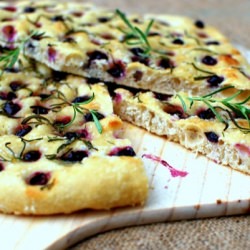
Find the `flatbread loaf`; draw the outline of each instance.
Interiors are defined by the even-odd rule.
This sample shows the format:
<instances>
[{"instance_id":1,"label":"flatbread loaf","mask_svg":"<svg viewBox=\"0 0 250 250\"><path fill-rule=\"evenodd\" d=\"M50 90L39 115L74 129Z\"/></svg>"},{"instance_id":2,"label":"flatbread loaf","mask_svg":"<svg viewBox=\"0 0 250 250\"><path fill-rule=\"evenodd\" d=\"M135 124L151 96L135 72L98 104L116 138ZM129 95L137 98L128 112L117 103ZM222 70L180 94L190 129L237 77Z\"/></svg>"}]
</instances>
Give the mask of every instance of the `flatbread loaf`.
<instances>
[{"instance_id":1,"label":"flatbread loaf","mask_svg":"<svg viewBox=\"0 0 250 250\"><path fill-rule=\"evenodd\" d=\"M44 214L67 213L87 208L98 209L109 209L115 207L144 204L148 193L148 182L142 160L137 157L129 140L119 137L123 119L154 133L166 136L170 140L177 142L194 152L201 153L214 161L250 175L250 67L248 62L234 46L216 29L206 24L202 21L180 16L146 14L142 15L133 14L127 15L119 10L106 10L87 3L58 3L54 1L30 2L26 1L13 4L0 2L0 67L1 71L0 86L0 185L0 209L4 213L27 214ZM110 95L114 97L112 102Z\"/></svg>"},{"instance_id":2,"label":"flatbread loaf","mask_svg":"<svg viewBox=\"0 0 250 250\"><path fill-rule=\"evenodd\" d=\"M199 20L192 20L186 17L165 15L126 15L119 10L113 11L105 10L92 5L81 3L58 3L50 2L17 3L12 11L4 3L1 12L2 20L0 24L0 40L3 46L14 47L22 41L25 41L25 54L47 65L55 70L68 72L90 78L97 78L98 80L112 82L127 86L144 89L167 94L173 94L179 91L185 91L194 95L205 94L215 89L229 85L234 85L236 89L250 90L250 69L249 65L237 49L229 43L225 37L216 29ZM44 35L27 37L35 30ZM6 18L9 13L10 17Z\"/></svg>"},{"instance_id":3,"label":"flatbread loaf","mask_svg":"<svg viewBox=\"0 0 250 250\"><path fill-rule=\"evenodd\" d=\"M25 60L20 60L10 72L4 71L0 81L0 184L0 211L4 213L43 215L47 214L70 213L83 209L110 209L115 207L141 205L146 201L148 190L148 182L144 167L141 159L137 158L129 140L120 138L120 131L123 122L113 112L112 102L106 87L102 83L90 85L81 77L53 71L42 65L36 64L29 65Z\"/></svg>"}]
</instances>

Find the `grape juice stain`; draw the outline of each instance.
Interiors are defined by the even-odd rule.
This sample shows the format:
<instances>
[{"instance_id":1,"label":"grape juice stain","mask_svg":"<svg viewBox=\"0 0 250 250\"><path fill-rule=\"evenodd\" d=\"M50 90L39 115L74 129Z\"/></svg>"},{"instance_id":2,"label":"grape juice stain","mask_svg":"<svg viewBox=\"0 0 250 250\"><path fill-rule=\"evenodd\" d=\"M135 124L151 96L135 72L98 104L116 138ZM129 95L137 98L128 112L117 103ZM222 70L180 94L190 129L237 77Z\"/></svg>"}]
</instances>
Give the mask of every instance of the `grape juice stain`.
<instances>
[{"instance_id":1,"label":"grape juice stain","mask_svg":"<svg viewBox=\"0 0 250 250\"><path fill-rule=\"evenodd\" d=\"M189 172L183 171L178 170L173 167L167 162L166 161L161 159L160 157L150 154L144 154L143 153L142 158L152 159L151 160L158 162L169 170L172 177L185 177L189 174L187 173Z\"/></svg>"}]
</instances>

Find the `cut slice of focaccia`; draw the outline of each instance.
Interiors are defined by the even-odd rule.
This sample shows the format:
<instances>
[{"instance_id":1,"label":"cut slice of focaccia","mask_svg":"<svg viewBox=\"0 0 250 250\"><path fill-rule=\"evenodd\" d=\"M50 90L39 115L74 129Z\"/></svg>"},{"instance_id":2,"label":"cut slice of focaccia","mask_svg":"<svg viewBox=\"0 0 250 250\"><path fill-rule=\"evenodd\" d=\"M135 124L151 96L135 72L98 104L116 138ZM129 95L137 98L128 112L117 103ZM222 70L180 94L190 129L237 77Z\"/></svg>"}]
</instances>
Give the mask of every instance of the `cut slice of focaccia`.
<instances>
[{"instance_id":1,"label":"cut slice of focaccia","mask_svg":"<svg viewBox=\"0 0 250 250\"><path fill-rule=\"evenodd\" d=\"M3 71L0 81L0 211L4 213L25 214L48 214L69 213L83 209L110 209L114 207L142 205L147 198L148 184L146 173L141 159L137 158L129 140L121 139L119 131L122 127L122 120L113 113L112 101L106 88L102 83L90 85L81 77L53 71L42 65L36 64L30 65L20 58L20 61L12 69Z\"/></svg>"},{"instance_id":2,"label":"cut slice of focaccia","mask_svg":"<svg viewBox=\"0 0 250 250\"><path fill-rule=\"evenodd\" d=\"M191 97L184 93L179 93L175 96L171 96L163 95L151 92L139 92L133 93L124 89L116 89L114 99L114 109L116 114L122 119L144 128L153 133L166 136L169 140L177 142L194 152L203 154L217 163L230 166L232 168L250 174L250 144L249 121L250 109L249 100L245 107L248 111L248 119L244 119L244 116L238 117L239 113L233 113L223 105L221 101L226 99L221 99L215 94L203 98L203 101L199 101L196 97ZM232 104L240 101L233 98L227 102ZM240 98L242 102L246 97L242 95ZM229 87L225 92L233 90ZM224 119L222 123L218 118ZM217 103L212 101L217 99ZM191 108L188 107L192 103Z\"/></svg>"},{"instance_id":3,"label":"cut slice of focaccia","mask_svg":"<svg viewBox=\"0 0 250 250\"><path fill-rule=\"evenodd\" d=\"M55 70L73 73L84 77L117 83L122 85L154 91L159 93L172 94L183 90L194 95L202 95L230 84L239 89L250 90L250 67L238 50L234 48L220 32L201 21L197 21L181 16L159 15L132 15L126 16L122 11L108 11L86 4L57 3L53 2L45 3L30 3L26 2L11 6L2 4L1 14L3 18L0 24L0 42L7 47L15 47L21 43L26 55L44 63ZM6 18L7 13L11 13L11 19Z\"/></svg>"}]
</instances>

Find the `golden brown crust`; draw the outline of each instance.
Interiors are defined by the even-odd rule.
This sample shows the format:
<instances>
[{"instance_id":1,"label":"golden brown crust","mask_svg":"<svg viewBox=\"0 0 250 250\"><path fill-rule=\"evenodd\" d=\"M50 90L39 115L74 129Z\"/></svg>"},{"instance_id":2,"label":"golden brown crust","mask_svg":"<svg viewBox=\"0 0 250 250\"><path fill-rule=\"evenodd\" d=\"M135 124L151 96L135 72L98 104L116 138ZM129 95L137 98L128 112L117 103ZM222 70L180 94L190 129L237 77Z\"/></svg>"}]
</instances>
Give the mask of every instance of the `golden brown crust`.
<instances>
[{"instance_id":1,"label":"golden brown crust","mask_svg":"<svg viewBox=\"0 0 250 250\"><path fill-rule=\"evenodd\" d=\"M141 162L138 158L126 157L107 157L91 157L85 160L81 163L74 164L70 164L62 166L59 162L53 162L44 160L36 164L12 164L8 170L2 172L0 176L0 189L5 191L0 193L0 210L5 213L26 214L40 214L71 213L75 211L88 208L93 209L110 209L116 207L136 205L142 205L147 197L148 184L146 175L143 175L144 170ZM45 186L31 186L26 184L25 180L30 174L39 171L51 173L51 181Z\"/></svg>"}]
</instances>

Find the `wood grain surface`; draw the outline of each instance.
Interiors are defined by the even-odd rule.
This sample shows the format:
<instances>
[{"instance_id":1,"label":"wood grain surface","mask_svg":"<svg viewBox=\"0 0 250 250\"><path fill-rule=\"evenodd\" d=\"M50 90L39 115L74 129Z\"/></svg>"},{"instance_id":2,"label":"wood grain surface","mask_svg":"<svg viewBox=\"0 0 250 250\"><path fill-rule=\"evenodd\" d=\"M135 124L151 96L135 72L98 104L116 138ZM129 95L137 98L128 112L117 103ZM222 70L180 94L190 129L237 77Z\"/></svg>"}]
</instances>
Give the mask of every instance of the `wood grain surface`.
<instances>
[{"instance_id":1,"label":"wood grain surface","mask_svg":"<svg viewBox=\"0 0 250 250\"><path fill-rule=\"evenodd\" d=\"M112 231L95 236L81 242L72 249L77 250L97 250L101 249L116 250L146 250L164 249L179 250L196 249L211 250L218 249L222 250L235 249L244 250L250 249L250 243L249 239L250 231L250 216L235 216L219 217L207 219L199 219L186 221L159 223L150 225L131 227ZM233 0L191 0L180 0L176 1L168 0L160 0L156 1L150 0L139 1L133 0L91 0L95 3L112 8L120 8L125 11L132 12L149 13L168 13L173 14L186 15L196 19L201 19L207 23L216 27L230 39L234 43L241 44L250 49L250 42L249 29L250 17L249 13L250 7L250 0L241 0L237 1Z\"/></svg>"}]
</instances>

